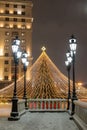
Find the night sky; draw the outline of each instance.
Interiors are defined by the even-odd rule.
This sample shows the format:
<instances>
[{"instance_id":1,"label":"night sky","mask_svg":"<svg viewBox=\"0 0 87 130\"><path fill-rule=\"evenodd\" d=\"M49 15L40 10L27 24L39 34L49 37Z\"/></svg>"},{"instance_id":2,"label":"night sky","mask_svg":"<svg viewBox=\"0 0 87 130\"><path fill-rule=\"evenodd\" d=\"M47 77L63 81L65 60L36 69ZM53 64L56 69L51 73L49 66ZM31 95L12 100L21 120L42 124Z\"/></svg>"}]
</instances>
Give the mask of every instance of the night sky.
<instances>
[{"instance_id":1,"label":"night sky","mask_svg":"<svg viewBox=\"0 0 87 130\"><path fill-rule=\"evenodd\" d=\"M67 72L65 64L66 56L67 55L65 55L69 47L68 44L69 39L72 34L74 34L77 40L77 44L78 44L77 48L76 59L76 68L75 66L76 74L76 82L87 82L87 0L32 0L33 4L34 4L33 9L33 14L32 14L34 19L33 24L33 62L35 62L35 61L41 53L41 47L44 45L47 49L47 53L48 55L51 59L64 75L67 75Z\"/></svg>"}]
</instances>

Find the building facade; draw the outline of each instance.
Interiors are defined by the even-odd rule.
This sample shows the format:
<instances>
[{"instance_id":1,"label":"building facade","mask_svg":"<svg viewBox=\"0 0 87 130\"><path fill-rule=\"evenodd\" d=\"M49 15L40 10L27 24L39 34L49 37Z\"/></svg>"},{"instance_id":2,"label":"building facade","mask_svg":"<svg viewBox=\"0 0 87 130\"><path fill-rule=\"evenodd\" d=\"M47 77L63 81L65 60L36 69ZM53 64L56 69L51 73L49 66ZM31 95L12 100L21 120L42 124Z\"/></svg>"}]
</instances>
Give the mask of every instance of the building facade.
<instances>
[{"instance_id":1,"label":"building facade","mask_svg":"<svg viewBox=\"0 0 87 130\"><path fill-rule=\"evenodd\" d=\"M29 58L29 63L28 70L32 63L32 24L33 20L32 15L32 9L33 5L31 1L27 0L0 0L0 81L6 82L13 81L14 79L14 61L12 53L11 44L12 46L12 41L17 35L21 42L21 46L20 44L22 50L26 50L28 54ZM23 74L23 66L20 60L19 63L17 70L17 78L19 79ZM29 76L27 71L27 79L29 79Z\"/></svg>"}]
</instances>

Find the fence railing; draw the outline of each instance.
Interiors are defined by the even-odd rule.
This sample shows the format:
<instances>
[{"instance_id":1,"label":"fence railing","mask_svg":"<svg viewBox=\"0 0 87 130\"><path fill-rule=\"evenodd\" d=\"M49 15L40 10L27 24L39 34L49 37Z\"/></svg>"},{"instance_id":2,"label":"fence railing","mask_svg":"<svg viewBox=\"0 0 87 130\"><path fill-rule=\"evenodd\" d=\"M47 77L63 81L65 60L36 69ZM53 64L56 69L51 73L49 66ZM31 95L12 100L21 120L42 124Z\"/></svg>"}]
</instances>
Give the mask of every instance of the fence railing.
<instances>
[{"instance_id":1,"label":"fence railing","mask_svg":"<svg viewBox=\"0 0 87 130\"><path fill-rule=\"evenodd\" d=\"M65 99L28 99L28 103L29 111L66 111L67 109L67 100Z\"/></svg>"},{"instance_id":2,"label":"fence railing","mask_svg":"<svg viewBox=\"0 0 87 130\"><path fill-rule=\"evenodd\" d=\"M75 113L73 117L77 123L80 127L81 130L87 130L87 102L78 101L74 101L75 105Z\"/></svg>"},{"instance_id":3,"label":"fence railing","mask_svg":"<svg viewBox=\"0 0 87 130\"><path fill-rule=\"evenodd\" d=\"M23 99L21 100L19 100L18 103L18 109L19 115L21 115L25 113L25 100Z\"/></svg>"}]
</instances>

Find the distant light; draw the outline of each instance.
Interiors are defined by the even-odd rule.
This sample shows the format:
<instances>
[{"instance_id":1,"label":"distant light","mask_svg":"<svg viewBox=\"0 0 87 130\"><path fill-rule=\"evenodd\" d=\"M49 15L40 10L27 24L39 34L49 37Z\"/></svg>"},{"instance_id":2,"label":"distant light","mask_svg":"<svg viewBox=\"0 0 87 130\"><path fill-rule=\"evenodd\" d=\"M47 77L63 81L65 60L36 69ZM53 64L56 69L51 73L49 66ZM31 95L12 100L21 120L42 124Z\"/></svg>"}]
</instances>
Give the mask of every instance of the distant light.
<instances>
[{"instance_id":1,"label":"distant light","mask_svg":"<svg viewBox=\"0 0 87 130\"><path fill-rule=\"evenodd\" d=\"M84 84L80 82L76 83L80 86L82 86Z\"/></svg>"}]
</instances>

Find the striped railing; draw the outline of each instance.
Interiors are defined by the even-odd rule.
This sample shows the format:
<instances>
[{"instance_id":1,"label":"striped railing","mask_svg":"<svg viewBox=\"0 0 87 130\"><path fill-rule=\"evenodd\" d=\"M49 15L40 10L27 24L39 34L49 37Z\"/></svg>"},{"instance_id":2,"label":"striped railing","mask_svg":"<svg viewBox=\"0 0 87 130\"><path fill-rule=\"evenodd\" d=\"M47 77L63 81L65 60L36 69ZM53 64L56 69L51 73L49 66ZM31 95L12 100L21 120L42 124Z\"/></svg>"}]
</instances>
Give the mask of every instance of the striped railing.
<instances>
[{"instance_id":1,"label":"striped railing","mask_svg":"<svg viewBox=\"0 0 87 130\"><path fill-rule=\"evenodd\" d=\"M66 111L67 109L67 100L65 99L28 99L28 103L29 111Z\"/></svg>"}]
</instances>

